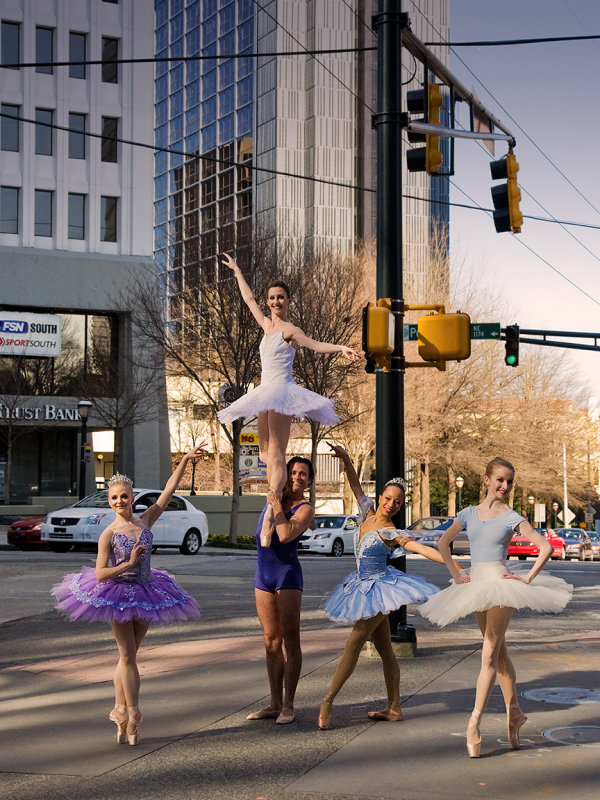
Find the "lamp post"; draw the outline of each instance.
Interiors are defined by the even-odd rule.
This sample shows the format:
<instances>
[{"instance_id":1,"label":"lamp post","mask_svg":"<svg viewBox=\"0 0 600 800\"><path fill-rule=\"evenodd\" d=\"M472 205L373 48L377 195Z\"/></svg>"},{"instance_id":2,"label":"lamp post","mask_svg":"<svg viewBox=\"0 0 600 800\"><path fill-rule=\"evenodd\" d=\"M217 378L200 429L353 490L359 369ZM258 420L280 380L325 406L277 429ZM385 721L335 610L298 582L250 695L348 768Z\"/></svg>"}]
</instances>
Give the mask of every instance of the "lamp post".
<instances>
[{"instance_id":1,"label":"lamp post","mask_svg":"<svg viewBox=\"0 0 600 800\"><path fill-rule=\"evenodd\" d=\"M464 478L460 476L456 478L455 483L458 490L457 511L458 513L461 509L462 503L462 488L465 482Z\"/></svg>"},{"instance_id":2,"label":"lamp post","mask_svg":"<svg viewBox=\"0 0 600 800\"><path fill-rule=\"evenodd\" d=\"M530 523L533 527L534 521L534 509L533 507L535 499L533 495L529 495L527 499L529 504L530 510L529 517L530 515Z\"/></svg>"},{"instance_id":3,"label":"lamp post","mask_svg":"<svg viewBox=\"0 0 600 800\"><path fill-rule=\"evenodd\" d=\"M192 462L192 472L191 485L190 496L196 496L195 485L196 458Z\"/></svg>"},{"instance_id":4,"label":"lamp post","mask_svg":"<svg viewBox=\"0 0 600 800\"><path fill-rule=\"evenodd\" d=\"M552 503L552 507L554 518L554 528L558 527L557 513L558 511L559 505L556 501Z\"/></svg>"},{"instance_id":5,"label":"lamp post","mask_svg":"<svg viewBox=\"0 0 600 800\"><path fill-rule=\"evenodd\" d=\"M87 434L87 420L93 405L91 401L83 399L78 404L78 411L81 421L81 433L80 456L79 483L79 500L83 499L85 495L86 463L85 460L85 449Z\"/></svg>"}]
</instances>

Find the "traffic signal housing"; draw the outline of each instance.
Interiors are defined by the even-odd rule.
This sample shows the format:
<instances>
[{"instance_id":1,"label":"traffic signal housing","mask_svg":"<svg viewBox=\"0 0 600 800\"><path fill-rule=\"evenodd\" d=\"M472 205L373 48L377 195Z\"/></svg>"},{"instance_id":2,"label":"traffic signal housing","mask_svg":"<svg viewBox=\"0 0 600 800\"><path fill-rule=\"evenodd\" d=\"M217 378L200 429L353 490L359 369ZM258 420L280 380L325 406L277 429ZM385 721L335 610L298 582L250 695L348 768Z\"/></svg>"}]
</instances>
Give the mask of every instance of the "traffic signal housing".
<instances>
[{"instance_id":1,"label":"traffic signal housing","mask_svg":"<svg viewBox=\"0 0 600 800\"><path fill-rule=\"evenodd\" d=\"M425 147L409 149L407 153L407 167L409 171L425 171L430 175L439 175L443 157L440 148L440 137L432 134L422 134L408 132L408 138L410 142L425 141ZM407 105L409 112L423 115L422 121L435 125L441 125L440 118L440 111L443 101L440 84L428 83L426 89L415 90L407 92Z\"/></svg>"},{"instance_id":2,"label":"traffic signal housing","mask_svg":"<svg viewBox=\"0 0 600 800\"><path fill-rule=\"evenodd\" d=\"M521 198L521 193L517 183L517 174L519 170L519 166L511 148L505 158L491 162L490 167L492 180L506 179L506 184L499 186L492 187L491 192L494 208L493 215L496 232L505 232L520 233L523 222L523 216L520 210L519 205Z\"/></svg>"},{"instance_id":3,"label":"traffic signal housing","mask_svg":"<svg viewBox=\"0 0 600 800\"><path fill-rule=\"evenodd\" d=\"M418 354L424 361L435 362L453 360L460 361L469 357L471 353L470 318L468 314L459 311L455 313L437 313L424 316L418 319Z\"/></svg>"},{"instance_id":4,"label":"traffic signal housing","mask_svg":"<svg viewBox=\"0 0 600 800\"><path fill-rule=\"evenodd\" d=\"M374 373L377 367L386 371L390 370L391 356L394 352L395 330L395 317L391 309L391 300L387 298L379 298L376 306L372 303L368 303L363 309L362 347L366 358L365 371L369 373Z\"/></svg>"},{"instance_id":5,"label":"traffic signal housing","mask_svg":"<svg viewBox=\"0 0 600 800\"><path fill-rule=\"evenodd\" d=\"M517 367L519 363L519 326L515 324L505 327L505 365L512 367Z\"/></svg>"}]
</instances>

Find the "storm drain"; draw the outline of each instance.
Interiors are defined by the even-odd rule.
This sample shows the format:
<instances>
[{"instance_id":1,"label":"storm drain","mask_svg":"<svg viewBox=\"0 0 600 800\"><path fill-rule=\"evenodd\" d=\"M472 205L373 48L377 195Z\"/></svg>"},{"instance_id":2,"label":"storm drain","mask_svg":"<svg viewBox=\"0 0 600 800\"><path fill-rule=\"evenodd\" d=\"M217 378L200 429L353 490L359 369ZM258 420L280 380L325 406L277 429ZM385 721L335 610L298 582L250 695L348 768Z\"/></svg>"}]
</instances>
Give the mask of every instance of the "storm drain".
<instances>
[{"instance_id":1,"label":"storm drain","mask_svg":"<svg viewBox=\"0 0 600 800\"><path fill-rule=\"evenodd\" d=\"M554 743L565 745L574 745L592 747L600 747L600 726L569 726L565 727L555 727L542 732L544 738Z\"/></svg>"},{"instance_id":2,"label":"storm drain","mask_svg":"<svg viewBox=\"0 0 600 800\"><path fill-rule=\"evenodd\" d=\"M534 701L554 704L575 705L579 705L591 703L600 703L600 691L582 688L570 687L548 687L525 690L521 693L523 697Z\"/></svg>"}]
</instances>

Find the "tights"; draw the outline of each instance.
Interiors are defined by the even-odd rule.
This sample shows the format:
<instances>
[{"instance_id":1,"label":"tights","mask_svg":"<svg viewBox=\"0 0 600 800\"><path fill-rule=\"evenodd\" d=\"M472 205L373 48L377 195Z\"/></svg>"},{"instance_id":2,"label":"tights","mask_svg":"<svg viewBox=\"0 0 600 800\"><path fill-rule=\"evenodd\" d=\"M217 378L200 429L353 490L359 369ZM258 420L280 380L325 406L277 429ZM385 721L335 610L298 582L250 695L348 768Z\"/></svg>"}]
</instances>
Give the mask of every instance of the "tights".
<instances>
[{"instance_id":1,"label":"tights","mask_svg":"<svg viewBox=\"0 0 600 800\"><path fill-rule=\"evenodd\" d=\"M386 686L389 708L398 710L400 702L400 692L399 688L400 672L398 662L392 647L388 616L380 613L375 617L357 621L350 634L343 653L338 665L328 693L324 699L332 701L339 692L354 670L356 666L362 648L370 636L374 645L381 658Z\"/></svg>"},{"instance_id":2,"label":"tights","mask_svg":"<svg viewBox=\"0 0 600 800\"><path fill-rule=\"evenodd\" d=\"M482 650L481 667L477 682L475 703L474 708L481 713L485 708L497 678L507 708L518 706L516 687L516 673L512 662L508 654L505 638L506 630L513 612L513 608L499 607L493 607L484 612L476 612L476 619L484 638Z\"/></svg>"}]
</instances>

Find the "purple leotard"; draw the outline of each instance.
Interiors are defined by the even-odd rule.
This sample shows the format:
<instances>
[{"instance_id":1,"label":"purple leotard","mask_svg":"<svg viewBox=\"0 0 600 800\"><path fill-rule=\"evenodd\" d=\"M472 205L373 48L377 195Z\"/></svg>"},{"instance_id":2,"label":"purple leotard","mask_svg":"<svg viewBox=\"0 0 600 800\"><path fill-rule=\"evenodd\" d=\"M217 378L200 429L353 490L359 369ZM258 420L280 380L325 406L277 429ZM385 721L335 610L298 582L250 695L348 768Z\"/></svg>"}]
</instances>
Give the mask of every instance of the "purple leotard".
<instances>
[{"instance_id":1,"label":"purple leotard","mask_svg":"<svg viewBox=\"0 0 600 800\"><path fill-rule=\"evenodd\" d=\"M271 543L269 547L263 547L260 542L260 535L264 516L268 507L267 504L259 517L256 537L258 561L255 576L254 588L273 594L282 589L303 590L303 578L297 550L300 534L293 541L282 543L279 539L277 533L273 532ZM306 501L302 501L285 513L286 519L290 519L295 512L301 505L310 504Z\"/></svg>"}]
</instances>

